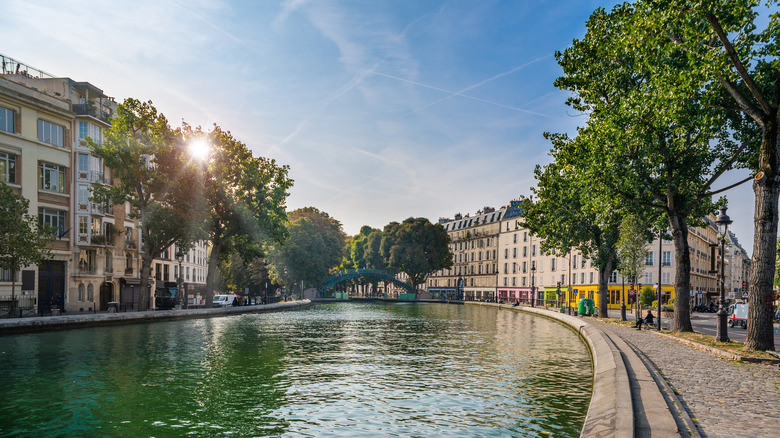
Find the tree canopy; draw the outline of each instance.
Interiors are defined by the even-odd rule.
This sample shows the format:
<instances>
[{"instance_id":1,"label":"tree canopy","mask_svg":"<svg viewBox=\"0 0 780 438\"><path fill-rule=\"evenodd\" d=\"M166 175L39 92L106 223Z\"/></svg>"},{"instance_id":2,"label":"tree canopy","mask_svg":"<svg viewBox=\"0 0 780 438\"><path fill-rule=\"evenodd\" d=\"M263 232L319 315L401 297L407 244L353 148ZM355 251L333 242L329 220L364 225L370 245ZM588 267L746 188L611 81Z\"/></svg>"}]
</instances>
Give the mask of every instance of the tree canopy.
<instances>
[{"instance_id":1,"label":"tree canopy","mask_svg":"<svg viewBox=\"0 0 780 438\"><path fill-rule=\"evenodd\" d=\"M453 266L453 256L449 247L450 239L444 228L439 224L432 224L427 218L409 218L400 223L392 222L384 227L380 248L385 263L388 268L397 272L402 272L407 275L412 286L416 290L417 286L423 283L430 273L449 268Z\"/></svg>"},{"instance_id":2,"label":"tree canopy","mask_svg":"<svg viewBox=\"0 0 780 438\"><path fill-rule=\"evenodd\" d=\"M88 139L90 147L112 172L113 184L109 186L96 183L93 187L93 197L99 200L111 200L114 204L129 203L132 208L131 216L140 220L142 245L141 290L146 290L150 280L151 265L154 258L177 241L186 246L201 236L203 213L199 206L198 191L191 188L197 187L195 168L187 156L181 131L172 129L164 115L158 112L151 102L141 102L135 99L127 99L117 107L117 113L101 144ZM148 296L142 293L139 297L139 309L145 310L149 307Z\"/></svg>"}]
</instances>

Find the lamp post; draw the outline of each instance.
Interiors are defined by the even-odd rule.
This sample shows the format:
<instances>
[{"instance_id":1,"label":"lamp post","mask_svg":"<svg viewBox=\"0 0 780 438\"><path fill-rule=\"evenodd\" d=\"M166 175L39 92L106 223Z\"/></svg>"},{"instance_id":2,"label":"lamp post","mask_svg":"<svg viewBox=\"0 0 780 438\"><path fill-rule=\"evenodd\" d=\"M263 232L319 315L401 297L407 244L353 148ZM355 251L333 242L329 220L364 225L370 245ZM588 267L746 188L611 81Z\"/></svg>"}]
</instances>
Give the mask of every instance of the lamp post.
<instances>
[{"instance_id":1,"label":"lamp post","mask_svg":"<svg viewBox=\"0 0 780 438\"><path fill-rule=\"evenodd\" d=\"M286 283L288 272L287 266L286 268L285 266L283 273L284 271L284 277L286 277L282 280ZM287 301L287 290L285 290L283 295L284 297L284 301ZM284 282L283 285L284 287Z\"/></svg>"},{"instance_id":2,"label":"lamp post","mask_svg":"<svg viewBox=\"0 0 780 438\"><path fill-rule=\"evenodd\" d=\"M178 263L178 274L177 281L178 295L180 302L180 307L183 309L187 309L187 301L184 295L183 281L182 270L182 263L184 258L184 254L180 250L176 252L175 256Z\"/></svg>"},{"instance_id":3,"label":"lamp post","mask_svg":"<svg viewBox=\"0 0 780 438\"><path fill-rule=\"evenodd\" d=\"M720 213L715 222L718 226L720 232L722 227L721 242L721 256L720 279L720 299L718 315L718 323L715 342L729 342L727 330L727 313L725 307L725 242L729 225L733 222L726 213L727 208L725 206L720 208Z\"/></svg>"},{"instance_id":4,"label":"lamp post","mask_svg":"<svg viewBox=\"0 0 780 438\"><path fill-rule=\"evenodd\" d=\"M619 271L619 272L621 276L622 285L621 300L621 321L627 321L626 315L625 294L625 279L623 273Z\"/></svg>"},{"instance_id":5,"label":"lamp post","mask_svg":"<svg viewBox=\"0 0 780 438\"><path fill-rule=\"evenodd\" d=\"M531 285L532 289L531 294L531 307L535 307L536 294L535 283L535 271L536 273L535 261L532 261L531 268L532 277L531 278Z\"/></svg>"}]
</instances>

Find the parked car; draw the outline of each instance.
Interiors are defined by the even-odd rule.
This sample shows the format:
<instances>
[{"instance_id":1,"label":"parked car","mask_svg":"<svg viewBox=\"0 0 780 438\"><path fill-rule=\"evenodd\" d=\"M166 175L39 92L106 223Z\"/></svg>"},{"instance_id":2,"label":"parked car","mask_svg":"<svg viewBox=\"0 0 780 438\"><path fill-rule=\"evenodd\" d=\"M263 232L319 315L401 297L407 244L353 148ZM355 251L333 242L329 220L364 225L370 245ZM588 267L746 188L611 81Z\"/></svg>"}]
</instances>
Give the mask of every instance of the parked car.
<instances>
[{"instance_id":1,"label":"parked car","mask_svg":"<svg viewBox=\"0 0 780 438\"><path fill-rule=\"evenodd\" d=\"M213 307L225 307L232 306L235 299L237 299L235 295L229 294L220 294L214 296L213 301Z\"/></svg>"}]
</instances>

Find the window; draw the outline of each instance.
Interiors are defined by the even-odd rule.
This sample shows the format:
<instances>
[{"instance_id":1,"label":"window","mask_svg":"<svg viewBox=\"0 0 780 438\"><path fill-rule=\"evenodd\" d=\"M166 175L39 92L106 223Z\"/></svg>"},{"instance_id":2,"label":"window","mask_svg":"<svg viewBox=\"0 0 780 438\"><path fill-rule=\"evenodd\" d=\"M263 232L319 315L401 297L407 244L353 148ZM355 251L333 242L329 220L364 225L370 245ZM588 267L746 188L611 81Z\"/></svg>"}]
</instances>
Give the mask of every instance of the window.
<instances>
[{"instance_id":1,"label":"window","mask_svg":"<svg viewBox=\"0 0 780 438\"><path fill-rule=\"evenodd\" d=\"M610 283L617 283L618 279L617 281L618 274L617 271L613 271L610 275L609 280Z\"/></svg>"},{"instance_id":2,"label":"window","mask_svg":"<svg viewBox=\"0 0 780 438\"><path fill-rule=\"evenodd\" d=\"M61 166L40 162L39 165L39 189L49 190L62 193L65 193L65 168Z\"/></svg>"},{"instance_id":3,"label":"window","mask_svg":"<svg viewBox=\"0 0 780 438\"><path fill-rule=\"evenodd\" d=\"M671 266L671 251L663 251L662 256L662 262L663 266Z\"/></svg>"},{"instance_id":4,"label":"window","mask_svg":"<svg viewBox=\"0 0 780 438\"><path fill-rule=\"evenodd\" d=\"M87 301L89 302L93 302L94 300L94 288L93 284L90 283L87 287Z\"/></svg>"},{"instance_id":5,"label":"window","mask_svg":"<svg viewBox=\"0 0 780 438\"><path fill-rule=\"evenodd\" d=\"M11 133L15 133L15 112L9 108L0 107L0 130Z\"/></svg>"},{"instance_id":6,"label":"window","mask_svg":"<svg viewBox=\"0 0 780 438\"><path fill-rule=\"evenodd\" d=\"M62 211L46 209L47 208L39 208L39 222L41 225L45 225L53 227L55 231L58 235L65 233L66 217L66 212Z\"/></svg>"},{"instance_id":7,"label":"window","mask_svg":"<svg viewBox=\"0 0 780 438\"><path fill-rule=\"evenodd\" d=\"M0 268L0 281L7 282L11 282L12 280L12 274L11 269L5 268Z\"/></svg>"},{"instance_id":8,"label":"window","mask_svg":"<svg viewBox=\"0 0 780 438\"><path fill-rule=\"evenodd\" d=\"M670 278L670 272L663 272L662 275L662 283L665 284L669 284L671 283Z\"/></svg>"},{"instance_id":9,"label":"window","mask_svg":"<svg viewBox=\"0 0 780 438\"><path fill-rule=\"evenodd\" d=\"M562 285L565 284L565 275L563 274L562 273L560 282Z\"/></svg>"},{"instance_id":10,"label":"window","mask_svg":"<svg viewBox=\"0 0 780 438\"><path fill-rule=\"evenodd\" d=\"M591 272L589 274L589 283L592 284L594 283L594 274L595 273Z\"/></svg>"},{"instance_id":11,"label":"window","mask_svg":"<svg viewBox=\"0 0 780 438\"><path fill-rule=\"evenodd\" d=\"M517 271L517 263L513 262L512 267L512 273L516 273Z\"/></svg>"},{"instance_id":12,"label":"window","mask_svg":"<svg viewBox=\"0 0 780 438\"><path fill-rule=\"evenodd\" d=\"M523 241L526 242L527 240L527 232L524 232L523 235Z\"/></svg>"},{"instance_id":13,"label":"window","mask_svg":"<svg viewBox=\"0 0 780 438\"><path fill-rule=\"evenodd\" d=\"M504 277L503 281L503 285L506 286L508 285L508 277Z\"/></svg>"},{"instance_id":14,"label":"window","mask_svg":"<svg viewBox=\"0 0 780 438\"><path fill-rule=\"evenodd\" d=\"M648 266L653 266L654 264L654 252L649 252L646 257L645 265Z\"/></svg>"},{"instance_id":15,"label":"window","mask_svg":"<svg viewBox=\"0 0 780 438\"><path fill-rule=\"evenodd\" d=\"M573 258L572 264L576 269L577 265L577 255L574 255Z\"/></svg>"},{"instance_id":16,"label":"window","mask_svg":"<svg viewBox=\"0 0 780 438\"><path fill-rule=\"evenodd\" d=\"M154 270L155 276L155 280L160 281L162 280L161 267L162 266L160 263L156 263L155 269Z\"/></svg>"},{"instance_id":17,"label":"window","mask_svg":"<svg viewBox=\"0 0 780 438\"><path fill-rule=\"evenodd\" d=\"M554 258L552 259L551 260L551 271L556 271L556 265L557 260L558 259Z\"/></svg>"},{"instance_id":18,"label":"window","mask_svg":"<svg viewBox=\"0 0 780 438\"><path fill-rule=\"evenodd\" d=\"M17 159L16 155L13 155L8 153L0 152L0 181L13 184L16 184L16 175Z\"/></svg>"},{"instance_id":19,"label":"window","mask_svg":"<svg viewBox=\"0 0 780 438\"><path fill-rule=\"evenodd\" d=\"M536 245L532 245L531 254L531 256L536 256Z\"/></svg>"},{"instance_id":20,"label":"window","mask_svg":"<svg viewBox=\"0 0 780 438\"><path fill-rule=\"evenodd\" d=\"M512 277L512 286L516 286L516 277Z\"/></svg>"},{"instance_id":21,"label":"window","mask_svg":"<svg viewBox=\"0 0 780 438\"><path fill-rule=\"evenodd\" d=\"M527 284L527 277L523 276L521 280L522 286L526 286Z\"/></svg>"},{"instance_id":22,"label":"window","mask_svg":"<svg viewBox=\"0 0 780 438\"><path fill-rule=\"evenodd\" d=\"M585 284L585 273L581 273L580 276L580 284Z\"/></svg>"},{"instance_id":23,"label":"window","mask_svg":"<svg viewBox=\"0 0 780 438\"><path fill-rule=\"evenodd\" d=\"M527 262L523 262L522 267L522 273L527 273Z\"/></svg>"},{"instance_id":24,"label":"window","mask_svg":"<svg viewBox=\"0 0 780 438\"><path fill-rule=\"evenodd\" d=\"M86 235L89 231L88 221L88 217L86 216L78 216L78 233Z\"/></svg>"},{"instance_id":25,"label":"window","mask_svg":"<svg viewBox=\"0 0 780 438\"><path fill-rule=\"evenodd\" d=\"M60 147L64 147L64 137L65 129L61 126L39 119L38 120L38 140L45 143Z\"/></svg>"},{"instance_id":26,"label":"window","mask_svg":"<svg viewBox=\"0 0 780 438\"><path fill-rule=\"evenodd\" d=\"M101 127L93 124L89 124L89 136L93 141L99 145L102 145L103 136Z\"/></svg>"},{"instance_id":27,"label":"window","mask_svg":"<svg viewBox=\"0 0 780 438\"><path fill-rule=\"evenodd\" d=\"M79 140L83 140L87 137L88 133L88 123L84 121L80 121L79 124Z\"/></svg>"},{"instance_id":28,"label":"window","mask_svg":"<svg viewBox=\"0 0 780 438\"><path fill-rule=\"evenodd\" d=\"M89 170L89 155L85 153L79 153L78 156L77 163L77 167L78 171L83 172L88 172Z\"/></svg>"},{"instance_id":29,"label":"window","mask_svg":"<svg viewBox=\"0 0 780 438\"><path fill-rule=\"evenodd\" d=\"M190 281L190 269L188 266L186 269L186 280L189 281ZM472 265L472 269L473 271L473 267ZM473 275L473 272L472 273Z\"/></svg>"},{"instance_id":30,"label":"window","mask_svg":"<svg viewBox=\"0 0 780 438\"><path fill-rule=\"evenodd\" d=\"M78 287L78 301L84 301L85 295L85 287L83 283L80 283Z\"/></svg>"},{"instance_id":31,"label":"window","mask_svg":"<svg viewBox=\"0 0 780 438\"><path fill-rule=\"evenodd\" d=\"M105 270L104 268L105 273L110 275L113 271L113 253L110 251L106 251L105 258Z\"/></svg>"},{"instance_id":32,"label":"window","mask_svg":"<svg viewBox=\"0 0 780 438\"><path fill-rule=\"evenodd\" d=\"M515 248L517 247L513 248L513 258L517 258L517 248Z\"/></svg>"},{"instance_id":33,"label":"window","mask_svg":"<svg viewBox=\"0 0 780 438\"><path fill-rule=\"evenodd\" d=\"M518 239L517 233L516 232L513 236L513 243L517 243Z\"/></svg>"},{"instance_id":34,"label":"window","mask_svg":"<svg viewBox=\"0 0 780 438\"><path fill-rule=\"evenodd\" d=\"M648 285L652 285L653 283L653 277L652 272L645 272L644 280L644 284Z\"/></svg>"}]
</instances>

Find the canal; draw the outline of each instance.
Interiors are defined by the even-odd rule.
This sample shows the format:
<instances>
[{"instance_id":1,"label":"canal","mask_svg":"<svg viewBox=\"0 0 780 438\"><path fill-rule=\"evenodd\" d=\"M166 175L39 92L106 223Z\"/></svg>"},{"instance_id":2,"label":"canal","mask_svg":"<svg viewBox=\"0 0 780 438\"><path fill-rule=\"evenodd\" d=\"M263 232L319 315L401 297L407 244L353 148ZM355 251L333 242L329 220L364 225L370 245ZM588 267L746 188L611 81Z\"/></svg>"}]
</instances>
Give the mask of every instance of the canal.
<instances>
[{"instance_id":1,"label":"canal","mask_svg":"<svg viewBox=\"0 0 780 438\"><path fill-rule=\"evenodd\" d=\"M0 436L268 436L313 437L376 436L462 437L484 436L579 436L590 400L593 373L589 352L576 333L556 322L528 314L489 307L439 304L329 303L294 311L16 335L0 337Z\"/></svg>"}]
</instances>

